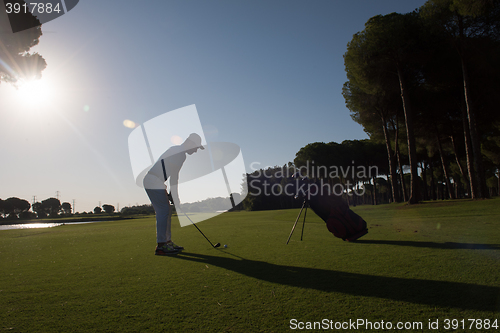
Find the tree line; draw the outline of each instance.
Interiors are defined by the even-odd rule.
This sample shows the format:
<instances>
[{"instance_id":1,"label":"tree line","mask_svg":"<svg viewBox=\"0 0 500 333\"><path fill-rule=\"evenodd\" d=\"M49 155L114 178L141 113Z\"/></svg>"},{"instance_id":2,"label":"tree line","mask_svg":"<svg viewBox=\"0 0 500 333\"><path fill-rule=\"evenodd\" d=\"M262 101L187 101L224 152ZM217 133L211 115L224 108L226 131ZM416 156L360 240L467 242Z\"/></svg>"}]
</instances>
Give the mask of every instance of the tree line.
<instances>
[{"instance_id":1,"label":"tree line","mask_svg":"<svg viewBox=\"0 0 500 333\"><path fill-rule=\"evenodd\" d=\"M430 191L420 188L428 183L428 178L437 176L445 185L447 198L466 196L472 198L486 198L492 195L492 188L498 188L500 163L500 114L497 109L500 101L500 65L498 61L500 53L500 0L429 0L420 8L412 13L380 15L371 18L366 22L364 30L355 34L349 43L344 58L348 81L344 84L343 95L352 118L362 126L373 142L382 142L385 147L392 196L396 202L405 201L412 203L430 199ZM398 190L398 169L401 183L405 182L402 170L406 165L410 171L409 192ZM440 175L435 174L440 167Z\"/></svg>"},{"instance_id":2,"label":"tree line","mask_svg":"<svg viewBox=\"0 0 500 333\"><path fill-rule=\"evenodd\" d=\"M51 197L40 202L36 202L32 205L26 200L15 197L11 197L4 200L0 198L0 219L14 220L19 219L54 218L65 217L72 216L72 205L68 202L63 202L61 203L59 199ZM107 214L112 214L116 211L114 205L104 204L102 207L96 206L93 211L80 213L77 212L76 215L87 214L99 214L103 212Z\"/></svg>"},{"instance_id":3,"label":"tree line","mask_svg":"<svg viewBox=\"0 0 500 333\"><path fill-rule=\"evenodd\" d=\"M49 198L40 202L35 202L32 206L27 200L14 197L4 200L0 199L0 219L12 220L21 219L53 218L66 217L77 215L99 214L103 213L108 214L115 214L115 208L113 205L105 204L100 207L96 206L92 211L72 214L72 205L68 202L61 202L56 198ZM205 200L191 203L185 203L181 205L181 210L185 212L196 212L224 210L228 208L228 198L216 197L218 198L209 198ZM154 209L151 204L144 204L125 207L122 208L119 213L124 216L137 215L155 215ZM242 205L238 205L237 209L242 209ZM173 212L176 212L175 207L173 207ZM233 195L237 196L240 194L234 193Z\"/></svg>"},{"instance_id":4,"label":"tree line","mask_svg":"<svg viewBox=\"0 0 500 333\"><path fill-rule=\"evenodd\" d=\"M388 168L384 155L385 145L369 140L346 140L341 143L332 142L328 143L319 142L311 143L301 148L296 154L294 161L285 165L256 170L246 175L246 179L248 186L248 194L243 201L243 208L249 210L263 210L297 208L301 206L302 202L295 199L294 194L286 190L287 186L295 181L293 175L299 174L314 180L323 180L325 186L333 190L337 184L340 190L334 192L344 197L345 201L351 205L387 203L393 201L390 192L390 187L386 177Z\"/></svg>"},{"instance_id":5,"label":"tree line","mask_svg":"<svg viewBox=\"0 0 500 333\"><path fill-rule=\"evenodd\" d=\"M422 200L465 198L487 198L493 195L500 195L500 114L497 110L500 100L500 61L500 0L429 0L420 8L410 13L402 14L394 13L374 16L367 21L364 30L356 33L348 44L344 59L347 76L342 92L353 120L362 125L370 139L327 143L317 142L306 145L297 152L294 162L284 166L257 170L247 176L249 194L242 203L249 210L293 208L301 205L285 193L270 192L266 195L265 190L282 188L290 181L284 170L296 170L300 168L315 179L324 179L330 183L349 184L343 194L349 204L399 202L417 203ZM345 172L348 167L377 166L378 174L372 175ZM343 169L340 174L327 172L332 167ZM350 195L361 188L363 195Z\"/></svg>"},{"instance_id":6,"label":"tree line","mask_svg":"<svg viewBox=\"0 0 500 333\"><path fill-rule=\"evenodd\" d=\"M411 189L411 176L408 165L409 158L405 153L400 152L398 167L392 179L389 169L385 144L371 139L364 140L347 140L340 143L332 142L328 143L320 142L311 143L301 148L296 154L294 161L282 166L277 166L256 170L245 175L248 186L248 194L242 202L242 208L248 210L266 210L300 208L302 201L295 200L293 194L281 190L294 181L291 176L297 173L315 180L322 179L326 185L342 184L343 193L338 193L343 197L345 202L354 206L364 204L374 205L401 202L403 198L407 198ZM451 190L444 181L445 177L441 163L441 158L435 154L432 158L428 157L425 172L418 177L420 196L426 200L444 200L450 198L450 191L453 191L454 198L470 198L470 194L459 183L454 183ZM498 194L498 179L487 183L492 194ZM454 173L448 173L457 179L460 174L455 167Z\"/></svg>"}]
</instances>

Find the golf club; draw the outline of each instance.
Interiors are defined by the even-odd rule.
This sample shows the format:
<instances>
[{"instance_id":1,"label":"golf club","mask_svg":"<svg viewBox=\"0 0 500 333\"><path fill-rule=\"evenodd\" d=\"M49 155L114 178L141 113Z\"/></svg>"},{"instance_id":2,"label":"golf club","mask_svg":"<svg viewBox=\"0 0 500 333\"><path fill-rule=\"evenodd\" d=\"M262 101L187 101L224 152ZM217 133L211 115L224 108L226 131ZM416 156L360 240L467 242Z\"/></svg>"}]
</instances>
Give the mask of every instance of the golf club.
<instances>
[{"instance_id":1,"label":"golf club","mask_svg":"<svg viewBox=\"0 0 500 333\"><path fill-rule=\"evenodd\" d=\"M213 248L217 248L220 247L221 244L219 243L213 244L204 234L196 225L188 216L185 212L182 212L185 216L196 228L205 238L212 246Z\"/></svg>"},{"instance_id":2,"label":"golf club","mask_svg":"<svg viewBox=\"0 0 500 333\"><path fill-rule=\"evenodd\" d=\"M188 216L185 212L182 212L186 217L196 228L205 238L211 245L213 248L217 248L220 247L221 244L219 243L213 244L204 234L196 225ZM166 182L168 177L167 176L164 161L163 159L161 161L165 180ZM171 200L171 195L169 192L168 195L169 200ZM173 202L172 203L173 205Z\"/></svg>"}]
</instances>

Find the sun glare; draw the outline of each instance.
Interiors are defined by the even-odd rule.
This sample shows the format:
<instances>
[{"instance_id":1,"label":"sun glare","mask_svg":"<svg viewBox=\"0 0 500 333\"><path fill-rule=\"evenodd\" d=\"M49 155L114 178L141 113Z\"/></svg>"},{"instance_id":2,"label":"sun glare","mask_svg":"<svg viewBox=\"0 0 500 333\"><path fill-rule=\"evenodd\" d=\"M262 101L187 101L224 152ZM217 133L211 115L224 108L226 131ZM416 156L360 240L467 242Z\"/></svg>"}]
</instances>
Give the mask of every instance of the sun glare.
<instances>
[{"instance_id":1,"label":"sun glare","mask_svg":"<svg viewBox=\"0 0 500 333\"><path fill-rule=\"evenodd\" d=\"M34 109L42 109L49 106L54 96L52 92L51 86L48 80L43 78L36 80L28 80L21 82L17 85L17 90L16 92L17 102L22 105Z\"/></svg>"}]
</instances>

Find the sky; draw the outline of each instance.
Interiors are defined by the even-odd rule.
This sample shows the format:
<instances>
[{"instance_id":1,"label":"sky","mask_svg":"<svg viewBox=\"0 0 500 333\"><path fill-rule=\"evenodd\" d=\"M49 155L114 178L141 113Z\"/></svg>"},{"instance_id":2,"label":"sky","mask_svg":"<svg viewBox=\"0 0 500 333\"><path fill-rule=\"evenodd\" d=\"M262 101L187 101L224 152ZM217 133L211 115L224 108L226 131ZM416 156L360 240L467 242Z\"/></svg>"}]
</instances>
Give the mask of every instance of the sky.
<instances>
[{"instance_id":1,"label":"sky","mask_svg":"<svg viewBox=\"0 0 500 333\"><path fill-rule=\"evenodd\" d=\"M41 80L18 90L5 83L0 84L0 152L2 163L0 175L0 198L19 197L34 202L57 196L61 202L71 202L77 212L90 211L100 204L110 204L117 208L150 203L144 190L135 184L128 149L128 136L133 130L123 125L126 119L139 125L167 112L195 104L208 142L231 142L240 146L247 172L270 166L281 166L293 160L297 151L308 143L366 139L364 128L352 121L341 92L346 78L343 59L347 44L355 33L361 31L369 18L381 14L410 12L424 4L425 0L353 0L349 1L263 0L179 0L107 1L83 0L67 14L42 25L43 36L31 52L39 52L48 63Z\"/></svg>"}]
</instances>

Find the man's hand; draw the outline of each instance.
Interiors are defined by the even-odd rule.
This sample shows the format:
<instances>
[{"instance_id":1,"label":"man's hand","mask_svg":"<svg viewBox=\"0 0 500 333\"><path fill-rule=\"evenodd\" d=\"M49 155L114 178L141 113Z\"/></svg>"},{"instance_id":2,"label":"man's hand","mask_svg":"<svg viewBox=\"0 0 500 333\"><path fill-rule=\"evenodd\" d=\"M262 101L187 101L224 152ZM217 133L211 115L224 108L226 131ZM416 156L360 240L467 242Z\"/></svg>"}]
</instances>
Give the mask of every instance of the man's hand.
<instances>
[{"instance_id":1,"label":"man's hand","mask_svg":"<svg viewBox=\"0 0 500 333\"><path fill-rule=\"evenodd\" d=\"M173 196L172 198L171 192L167 194L168 198L168 199L172 205L174 205Z\"/></svg>"}]
</instances>

